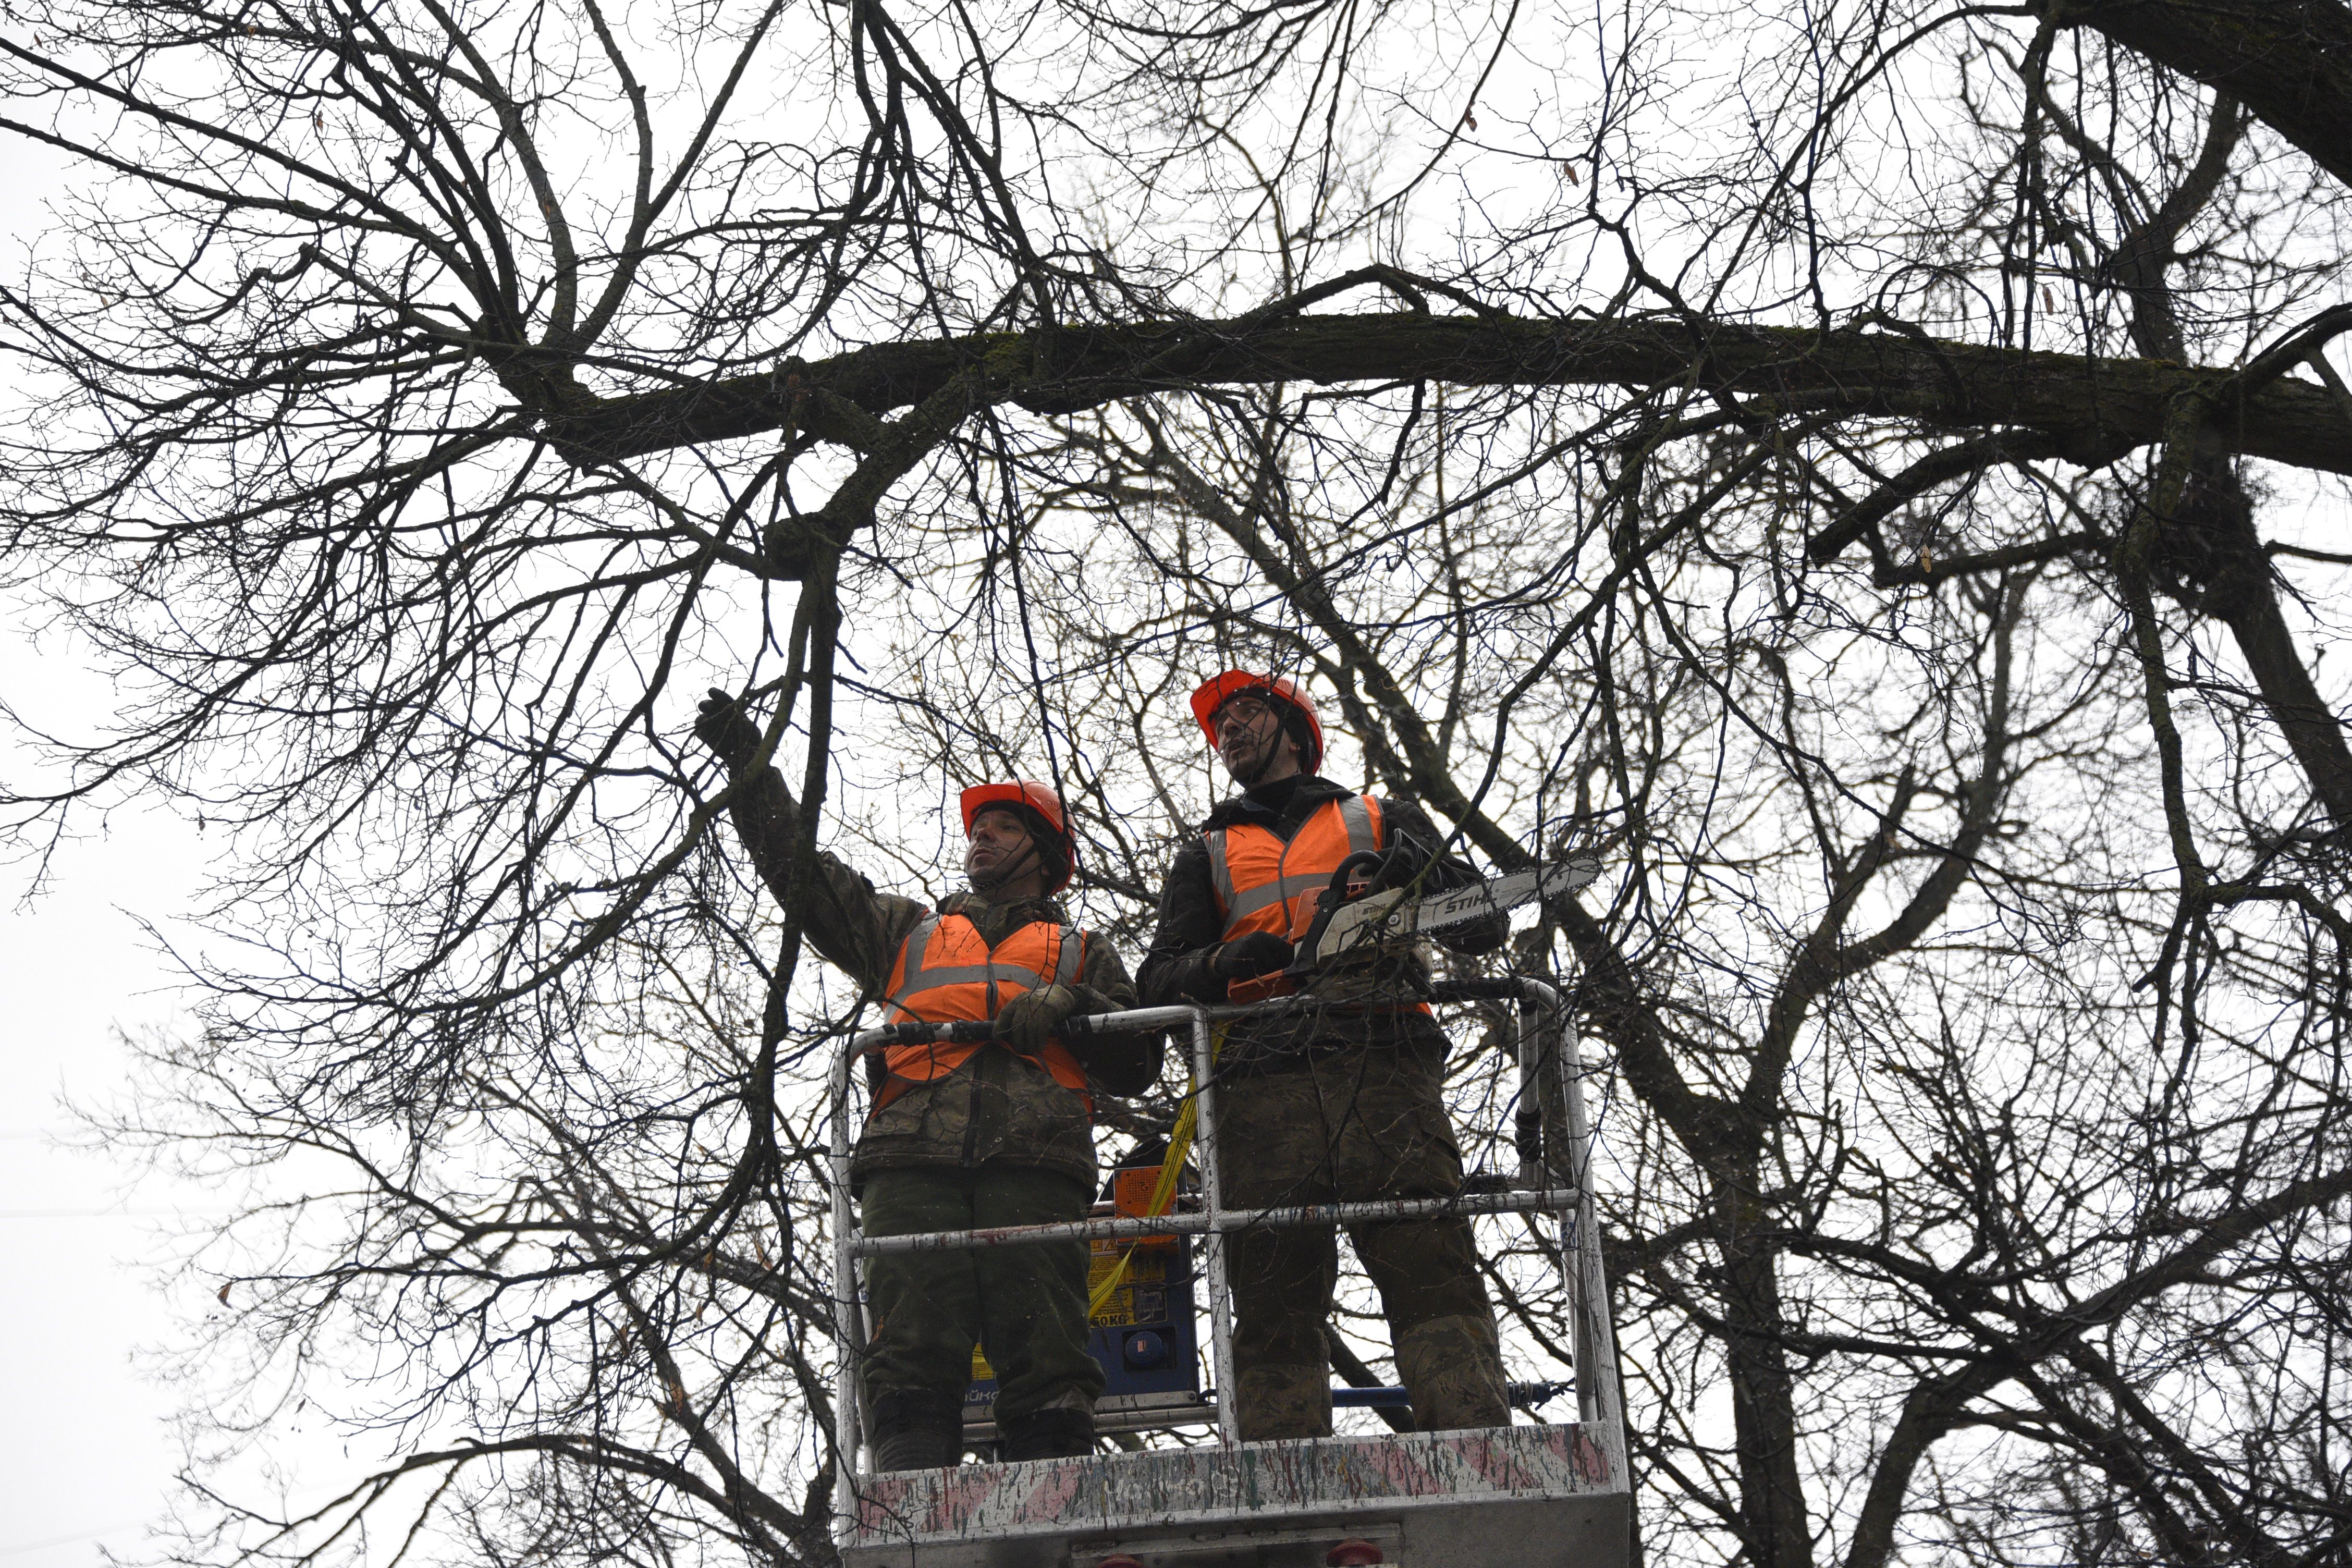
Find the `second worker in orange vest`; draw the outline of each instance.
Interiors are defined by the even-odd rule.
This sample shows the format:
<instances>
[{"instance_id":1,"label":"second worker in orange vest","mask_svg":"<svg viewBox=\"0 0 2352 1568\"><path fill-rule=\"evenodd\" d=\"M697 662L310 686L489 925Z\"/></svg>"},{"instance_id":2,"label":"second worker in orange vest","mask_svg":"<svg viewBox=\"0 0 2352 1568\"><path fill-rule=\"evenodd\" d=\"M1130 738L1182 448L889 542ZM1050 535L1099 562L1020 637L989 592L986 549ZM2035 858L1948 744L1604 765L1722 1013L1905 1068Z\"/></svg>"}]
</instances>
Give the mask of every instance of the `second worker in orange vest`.
<instances>
[{"instance_id":1,"label":"second worker in orange vest","mask_svg":"<svg viewBox=\"0 0 2352 1568\"><path fill-rule=\"evenodd\" d=\"M1073 1046L1055 1034L1066 1017L1133 1007L1135 992L1111 943L1075 927L1054 897L1073 875L1074 851L1059 796L1045 784L1018 781L964 791L967 887L931 904L884 893L831 855L819 853L805 930L808 942L899 1022L995 1019L999 1038L986 1045L902 1045L870 1061L874 1107L852 1158L864 1231L874 1236L1069 1221L1087 1215L1097 1178L1090 1118L1095 1093L1136 1096L1154 1081L1162 1047L1157 1037L1117 1034ZM898 1470L955 1465L962 1451L962 1410L976 1343L999 1378L995 1414L1007 1459L1051 1458L1091 1451L1093 1403L1105 1380L1087 1347L1087 1244L1074 1243L882 1255L868 1260L866 1285L874 1334L862 1370L877 1469ZM781 894L795 832L796 806L775 768L740 778L761 742L760 730L715 690L695 729L740 780L732 817L763 879Z\"/></svg>"},{"instance_id":2,"label":"second worker in orange vest","mask_svg":"<svg viewBox=\"0 0 2352 1568\"><path fill-rule=\"evenodd\" d=\"M1403 847L1400 870L1428 892L1477 879L1468 868L1437 854L1442 838L1412 804L1360 795L1318 776L1322 731L1311 702L1290 679L1233 670L1202 685L1192 710L1244 793L1223 803L1173 859L1139 984L1147 1005L1254 1000L1290 988L1279 975L1314 917L1317 896L1350 853ZM1462 1186L1461 1155L1440 1090L1448 1043L1414 992L1421 962L1408 952L1318 979L1313 993L1336 1006L1233 1025L1217 1069L1221 1195L1234 1208L1451 1195ZM1421 1219L1349 1226L1349 1237L1384 1306L1398 1370L1420 1430L1507 1426L1511 1422L1494 1316L1475 1262L1468 1221ZM1328 1328L1337 1272L1336 1237L1328 1226L1239 1232L1231 1257L1237 1417L1244 1440L1320 1436L1331 1432ZM1500 919L1452 928L1442 939L1459 952L1488 952L1505 941L1508 922Z\"/></svg>"}]
</instances>

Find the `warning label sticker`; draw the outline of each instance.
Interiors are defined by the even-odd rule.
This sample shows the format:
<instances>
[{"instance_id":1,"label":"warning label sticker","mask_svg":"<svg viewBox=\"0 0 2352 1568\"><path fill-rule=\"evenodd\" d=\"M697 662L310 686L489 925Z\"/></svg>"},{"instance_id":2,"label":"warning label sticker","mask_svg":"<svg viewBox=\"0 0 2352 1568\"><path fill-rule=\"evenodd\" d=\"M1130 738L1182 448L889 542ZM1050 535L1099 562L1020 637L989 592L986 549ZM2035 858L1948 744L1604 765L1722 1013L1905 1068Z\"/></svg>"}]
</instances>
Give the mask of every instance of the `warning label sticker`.
<instances>
[{"instance_id":1,"label":"warning label sticker","mask_svg":"<svg viewBox=\"0 0 2352 1568\"><path fill-rule=\"evenodd\" d=\"M1090 1319L1096 1326L1123 1326L1165 1320L1168 1255L1138 1248L1118 1285ZM1088 1287L1091 1297L1118 1268L1122 1248L1117 1245L1097 1242L1090 1262Z\"/></svg>"}]
</instances>

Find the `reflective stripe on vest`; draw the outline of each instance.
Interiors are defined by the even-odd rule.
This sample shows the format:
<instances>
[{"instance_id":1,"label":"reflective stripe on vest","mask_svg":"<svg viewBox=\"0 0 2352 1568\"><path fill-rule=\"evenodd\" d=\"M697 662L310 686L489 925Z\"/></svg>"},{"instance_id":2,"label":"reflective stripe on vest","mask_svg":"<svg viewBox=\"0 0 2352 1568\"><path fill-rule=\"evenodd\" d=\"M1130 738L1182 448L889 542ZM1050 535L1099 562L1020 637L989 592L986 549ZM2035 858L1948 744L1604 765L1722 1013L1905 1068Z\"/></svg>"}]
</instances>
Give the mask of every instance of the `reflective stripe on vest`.
<instances>
[{"instance_id":1,"label":"reflective stripe on vest","mask_svg":"<svg viewBox=\"0 0 2352 1568\"><path fill-rule=\"evenodd\" d=\"M1294 941L1304 936L1314 917L1316 896L1328 887L1332 873L1349 854L1380 851L1385 837L1383 818L1376 800L1356 795L1318 808L1286 844L1268 828L1244 824L1206 834L1212 883L1225 923L1223 941L1257 931L1274 931Z\"/></svg>"},{"instance_id":2,"label":"reflective stripe on vest","mask_svg":"<svg viewBox=\"0 0 2352 1568\"><path fill-rule=\"evenodd\" d=\"M971 921L961 914L930 915L901 942L887 984L888 1021L892 1023L973 1021L994 1018L1011 997L1048 984L1076 984L1083 970L1088 934L1049 921L1034 921L1018 928L992 950ZM949 1075L971 1058L980 1047L966 1043L893 1045L885 1055L889 1078L873 1104L877 1111L916 1084ZM1084 1068L1059 1040L1048 1040L1039 1065L1093 1108Z\"/></svg>"},{"instance_id":3,"label":"reflective stripe on vest","mask_svg":"<svg viewBox=\"0 0 2352 1568\"><path fill-rule=\"evenodd\" d=\"M1246 823L1206 834L1212 884L1224 921L1223 942L1255 931L1271 931L1295 942L1305 936L1316 916L1318 896L1328 886L1332 874L1350 854L1379 851L1385 841L1385 822L1378 802L1368 796L1351 795L1318 807L1286 844L1272 829ZM1291 983L1267 978L1229 983L1228 996L1234 1001L1255 1000L1292 991Z\"/></svg>"}]
</instances>

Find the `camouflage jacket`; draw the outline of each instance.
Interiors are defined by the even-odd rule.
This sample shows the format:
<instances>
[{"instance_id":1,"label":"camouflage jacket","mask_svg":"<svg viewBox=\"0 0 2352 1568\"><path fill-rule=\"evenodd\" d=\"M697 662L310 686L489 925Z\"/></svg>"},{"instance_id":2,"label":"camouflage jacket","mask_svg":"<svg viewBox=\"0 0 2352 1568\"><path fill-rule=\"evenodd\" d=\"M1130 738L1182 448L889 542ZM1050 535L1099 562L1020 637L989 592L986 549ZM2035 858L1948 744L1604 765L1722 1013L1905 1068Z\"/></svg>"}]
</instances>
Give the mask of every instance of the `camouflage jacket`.
<instances>
[{"instance_id":1,"label":"camouflage jacket","mask_svg":"<svg viewBox=\"0 0 2352 1568\"><path fill-rule=\"evenodd\" d=\"M982 1047L952 1072L908 1089L868 1120L853 1157L854 1179L884 1168L1016 1165L1062 1172L1091 1184L1097 1174L1089 1116L1080 1099L1032 1062L1003 1048ZM883 997L900 944L934 907L915 899L877 892L866 879L827 852L819 851L805 929L806 941L872 1000ZM732 820L762 878L780 899L798 820L797 805L775 768L748 778L731 804ZM1163 1047L1158 1036L1120 1035L1069 1046L1087 1071L1095 1092L1130 1097L1146 1091L1157 1079ZM1063 906L1048 898L992 903L968 889L938 900L937 912L966 916L992 946L1021 925L1040 920L1067 924ZM1109 941L1091 939L1076 987L1087 1013L1133 1008L1136 991Z\"/></svg>"}]
</instances>

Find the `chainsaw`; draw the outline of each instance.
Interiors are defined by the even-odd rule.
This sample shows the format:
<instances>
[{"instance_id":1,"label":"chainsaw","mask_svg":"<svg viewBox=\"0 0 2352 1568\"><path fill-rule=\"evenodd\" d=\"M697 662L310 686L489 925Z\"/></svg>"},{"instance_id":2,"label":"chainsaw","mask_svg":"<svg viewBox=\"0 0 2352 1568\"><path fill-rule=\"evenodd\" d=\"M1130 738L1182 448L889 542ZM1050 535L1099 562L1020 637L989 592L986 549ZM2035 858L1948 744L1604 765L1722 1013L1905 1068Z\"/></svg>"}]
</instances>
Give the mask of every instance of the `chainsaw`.
<instances>
[{"instance_id":1,"label":"chainsaw","mask_svg":"<svg viewBox=\"0 0 2352 1568\"><path fill-rule=\"evenodd\" d=\"M1284 974L1294 979L1354 958L1367 958L1437 929L1497 916L1538 899L1565 897L1596 880L1601 868L1596 856L1577 856L1546 868L1513 873L1476 884L1410 900L1407 888L1379 888L1392 857L1361 850L1342 861L1318 899L1318 912Z\"/></svg>"}]
</instances>

